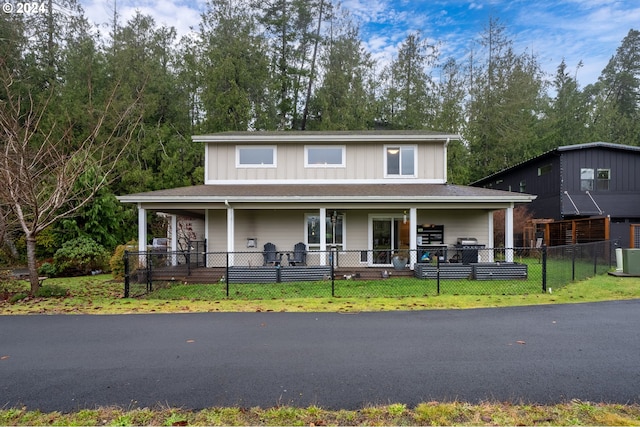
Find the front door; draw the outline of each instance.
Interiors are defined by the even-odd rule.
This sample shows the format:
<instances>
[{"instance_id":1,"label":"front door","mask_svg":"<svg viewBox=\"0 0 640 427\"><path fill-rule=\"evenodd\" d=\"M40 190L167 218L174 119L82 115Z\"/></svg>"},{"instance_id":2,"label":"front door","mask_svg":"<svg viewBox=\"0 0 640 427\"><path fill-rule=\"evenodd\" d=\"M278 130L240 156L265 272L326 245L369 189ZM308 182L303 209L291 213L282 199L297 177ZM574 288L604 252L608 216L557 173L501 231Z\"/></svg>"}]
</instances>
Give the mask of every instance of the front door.
<instances>
[{"instance_id":1,"label":"front door","mask_svg":"<svg viewBox=\"0 0 640 427\"><path fill-rule=\"evenodd\" d=\"M408 251L409 247L409 222L404 217L378 216L370 217L370 250L369 265L376 266L390 266L395 253L401 250Z\"/></svg>"}]
</instances>

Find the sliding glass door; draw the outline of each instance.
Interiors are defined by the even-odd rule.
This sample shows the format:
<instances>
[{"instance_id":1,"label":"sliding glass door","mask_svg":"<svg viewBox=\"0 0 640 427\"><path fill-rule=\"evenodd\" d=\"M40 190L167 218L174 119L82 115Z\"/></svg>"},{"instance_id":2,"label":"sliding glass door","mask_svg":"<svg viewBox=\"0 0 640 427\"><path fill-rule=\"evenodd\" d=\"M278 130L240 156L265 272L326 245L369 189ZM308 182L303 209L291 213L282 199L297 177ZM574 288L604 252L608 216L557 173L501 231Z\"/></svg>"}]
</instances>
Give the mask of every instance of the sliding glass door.
<instances>
[{"instance_id":1,"label":"sliding glass door","mask_svg":"<svg viewBox=\"0 0 640 427\"><path fill-rule=\"evenodd\" d=\"M369 264L373 266L390 266L392 263L392 257L399 251L408 251L409 247L409 223L404 216L371 216L369 225L370 231L370 243L371 255L369 259Z\"/></svg>"}]
</instances>

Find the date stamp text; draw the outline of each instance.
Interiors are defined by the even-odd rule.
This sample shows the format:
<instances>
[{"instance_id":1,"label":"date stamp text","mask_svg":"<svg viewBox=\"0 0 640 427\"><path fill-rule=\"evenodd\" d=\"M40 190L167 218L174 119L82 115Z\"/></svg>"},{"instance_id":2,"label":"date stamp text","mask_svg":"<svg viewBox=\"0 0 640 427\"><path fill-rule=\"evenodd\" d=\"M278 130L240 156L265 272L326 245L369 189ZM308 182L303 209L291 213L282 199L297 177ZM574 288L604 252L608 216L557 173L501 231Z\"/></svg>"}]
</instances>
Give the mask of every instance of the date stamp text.
<instances>
[{"instance_id":1,"label":"date stamp text","mask_svg":"<svg viewBox=\"0 0 640 427\"><path fill-rule=\"evenodd\" d=\"M2 11L6 14L35 14L46 13L46 2L7 2L2 3Z\"/></svg>"}]
</instances>

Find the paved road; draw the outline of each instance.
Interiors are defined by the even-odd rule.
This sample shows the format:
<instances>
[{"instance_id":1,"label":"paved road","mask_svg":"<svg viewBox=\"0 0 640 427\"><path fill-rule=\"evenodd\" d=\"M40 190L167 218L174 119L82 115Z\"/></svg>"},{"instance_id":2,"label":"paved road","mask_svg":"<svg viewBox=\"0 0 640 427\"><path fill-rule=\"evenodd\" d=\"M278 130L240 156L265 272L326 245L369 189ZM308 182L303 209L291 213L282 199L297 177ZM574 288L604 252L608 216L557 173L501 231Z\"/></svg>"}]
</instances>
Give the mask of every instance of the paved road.
<instances>
[{"instance_id":1,"label":"paved road","mask_svg":"<svg viewBox=\"0 0 640 427\"><path fill-rule=\"evenodd\" d=\"M423 401L456 399L473 402L490 399L549 403L573 399L627 403L640 401L640 300L635 301L521 308L344 314L248 313L169 314L102 316L0 316L0 407L21 405L46 411L91 408L97 405L152 406L158 403L195 409L226 405L270 407L279 404L306 406L314 404L330 409L358 409L368 404L405 403L411 406Z\"/></svg>"}]
</instances>

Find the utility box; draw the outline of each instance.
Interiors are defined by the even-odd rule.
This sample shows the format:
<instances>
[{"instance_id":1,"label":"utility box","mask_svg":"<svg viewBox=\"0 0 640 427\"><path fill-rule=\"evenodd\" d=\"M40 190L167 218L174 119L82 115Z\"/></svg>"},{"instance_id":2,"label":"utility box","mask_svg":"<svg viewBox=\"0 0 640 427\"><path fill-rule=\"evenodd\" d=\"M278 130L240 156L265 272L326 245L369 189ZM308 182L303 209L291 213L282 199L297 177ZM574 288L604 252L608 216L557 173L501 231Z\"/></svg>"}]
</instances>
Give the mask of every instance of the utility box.
<instances>
[{"instance_id":1,"label":"utility box","mask_svg":"<svg viewBox=\"0 0 640 427\"><path fill-rule=\"evenodd\" d=\"M632 275L636 275L640 276L640 249L623 249L622 253L623 257L623 273Z\"/></svg>"}]
</instances>

